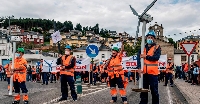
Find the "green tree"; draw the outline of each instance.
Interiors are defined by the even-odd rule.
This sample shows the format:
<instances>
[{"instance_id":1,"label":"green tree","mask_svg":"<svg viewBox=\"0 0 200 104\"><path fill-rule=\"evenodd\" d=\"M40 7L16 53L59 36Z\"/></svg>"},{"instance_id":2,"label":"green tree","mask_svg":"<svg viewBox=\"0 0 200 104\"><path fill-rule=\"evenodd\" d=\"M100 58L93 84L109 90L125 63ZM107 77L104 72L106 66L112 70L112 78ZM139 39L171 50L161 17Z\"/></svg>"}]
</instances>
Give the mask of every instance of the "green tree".
<instances>
[{"instance_id":1,"label":"green tree","mask_svg":"<svg viewBox=\"0 0 200 104\"><path fill-rule=\"evenodd\" d=\"M126 43L124 45L124 49L126 52L127 56L133 56L134 54L134 50L133 46L130 45Z\"/></svg>"},{"instance_id":2,"label":"green tree","mask_svg":"<svg viewBox=\"0 0 200 104\"><path fill-rule=\"evenodd\" d=\"M177 44L172 38L168 38L169 43L173 44L175 49L176 47L177 49Z\"/></svg>"},{"instance_id":3,"label":"green tree","mask_svg":"<svg viewBox=\"0 0 200 104\"><path fill-rule=\"evenodd\" d=\"M75 25L77 26L73 28L75 29L76 30L82 31L82 27L80 23L79 23Z\"/></svg>"}]
</instances>

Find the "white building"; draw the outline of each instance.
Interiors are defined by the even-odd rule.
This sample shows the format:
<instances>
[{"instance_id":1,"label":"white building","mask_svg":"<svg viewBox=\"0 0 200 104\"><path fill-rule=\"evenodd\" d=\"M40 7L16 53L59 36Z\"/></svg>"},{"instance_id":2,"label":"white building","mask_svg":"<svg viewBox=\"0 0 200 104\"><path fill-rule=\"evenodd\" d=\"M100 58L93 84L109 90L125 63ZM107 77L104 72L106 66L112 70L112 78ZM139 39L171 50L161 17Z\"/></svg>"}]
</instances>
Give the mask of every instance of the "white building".
<instances>
[{"instance_id":1,"label":"white building","mask_svg":"<svg viewBox=\"0 0 200 104\"><path fill-rule=\"evenodd\" d=\"M90 40L90 44L94 44L98 46L99 47L99 51L98 55L93 59L99 62L103 60L105 60L109 58L110 58L111 53L110 48L110 47L104 45L99 43L99 41L94 38ZM86 47L88 46L83 46L74 50L73 51L73 55L77 58L84 58L88 57L86 53Z\"/></svg>"},{"instance_id":2,"label":"white building","mask_svg":"<svg viewBox=\"0 0 200 104\"><path fill-rule=\"evenodd\" d=\"M0 32L0 65L3 65L7 63L8 62L7 58L8 59L12 52L11 51L12 48L11 43L7 43L7 35L1 31Z\"/></svg>"},{"instance_id":3,"label":"white building","mask_svg":"<svg viewBox=\"0 0 200 104\"><path fill-rule=\"evenodd\" d=\"M188 62L188 57L186 53L182 50L175 49L174 52L174 64L177 65L182 65L180 64L184 63ZM198 53L194 52L190 55L190 62L191 64L196 61L198 60L197 57Z\"/></svg>"}]
</instances>

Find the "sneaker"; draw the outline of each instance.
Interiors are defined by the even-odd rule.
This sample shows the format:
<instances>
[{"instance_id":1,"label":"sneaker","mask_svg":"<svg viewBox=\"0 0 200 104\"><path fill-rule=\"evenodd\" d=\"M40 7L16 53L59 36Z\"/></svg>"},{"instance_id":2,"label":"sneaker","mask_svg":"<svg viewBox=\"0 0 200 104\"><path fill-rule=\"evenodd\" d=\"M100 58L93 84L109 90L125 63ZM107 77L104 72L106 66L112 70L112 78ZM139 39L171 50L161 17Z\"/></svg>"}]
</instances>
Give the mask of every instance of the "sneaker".
<instances>
[{"instance_id":1,"label":"sneaker","mask_svg":"<svg viewBox=\"0 0 200 104\"><path fill-rule=\"evenodd\" d=\"M110 103L115 103L117 101L111 100L110 99Z\"/></svg>"},{"instance_id":2,"label":"sneaker","mask_svg":"<svg viewBox=\"0 0 200 104\"><path fill-rule=\"evenodd\" d=\"M128 102L126 101L124 101L123 104L128 104Z\"/></svg>"},{"instance_id":3,"label":"sneaker","mask_svg":"<svg viewBox=\"0 0 200 104\"><path fill-rule=\"evenodd\" d=\"M12 102L12 104L19 104L21 102L19 101L16 101Z\"/></svg>"},{"instance_id":4,"label":"sneaker","mask_svg":"<svg viewBox=\"0 0 200 104\"><path fill-rule=\"evenodd\" d=\"M24 101L24 104L28 104L28 101Z\"/></svg>"}]
</instances>

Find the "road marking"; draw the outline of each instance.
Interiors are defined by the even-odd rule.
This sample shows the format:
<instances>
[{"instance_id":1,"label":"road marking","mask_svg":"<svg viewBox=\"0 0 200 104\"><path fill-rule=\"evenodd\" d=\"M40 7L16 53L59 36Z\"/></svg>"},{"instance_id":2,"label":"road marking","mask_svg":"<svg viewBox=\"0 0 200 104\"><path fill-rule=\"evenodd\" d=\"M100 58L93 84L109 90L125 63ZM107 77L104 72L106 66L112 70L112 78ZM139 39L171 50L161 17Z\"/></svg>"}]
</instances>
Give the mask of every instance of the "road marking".
<instances>
[{"instance_id":1,"label":"road marking","mask_svg":"<svg viewBox=\"0 0 200 104\"><path fill-rule=\"evenodd\" d=\"M173 101L171 97L170 91L168 85L166 89L167 89L167 92L169 104L173 104Z\"/></svg>"},{"instance_id":2,"label":"road marking","mask_svg":"<svg viewBox=\"0 0 200 104\"><path fill-rule=\"evenodd\" d=\"M51 103L55 104L59 104L70 101L71 100L73 99L66 100L68 101L56 102L57 101L61 98L61 97L62 96L58 97L49 101L50 102L45 102L42 104L53 104ZM87 96L93 94L103 91L108 89L109 88L106 88L99 90L86 94L81 94L79 97L78 95L79 98Z\"/></svg>"}]
</instances>

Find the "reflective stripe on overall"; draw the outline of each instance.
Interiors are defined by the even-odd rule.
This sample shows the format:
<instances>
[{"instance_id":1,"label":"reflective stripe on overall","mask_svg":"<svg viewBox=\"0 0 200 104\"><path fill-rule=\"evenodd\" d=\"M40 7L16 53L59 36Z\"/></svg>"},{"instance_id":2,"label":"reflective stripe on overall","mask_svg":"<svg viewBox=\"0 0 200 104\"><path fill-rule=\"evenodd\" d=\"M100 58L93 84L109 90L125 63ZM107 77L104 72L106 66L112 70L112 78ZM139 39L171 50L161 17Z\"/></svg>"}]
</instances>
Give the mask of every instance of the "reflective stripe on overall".
<instances>
[{"instance_id":1,"label":"reflective stripe on overall","mask_svg":"<svg viewBox=\"0 0 200 104\"><path fill-rule=\"evenodd\" d=\"M143 72L148 74L157 75L158 75L159 72L158 67L158 61L151 61L144 59L144 68ZM149 56L153 56L154 54L154 53L159 46L160 45L154 45L156 46L152 46L147 53L146 48L144 50L144 54L148 55Z\"/></svg>"},{"instance_id":2,"label":"reflective stripe on overall","mask_svg":"<svg viewBox=\"0 0 200 104\"><path fill-rule=\"evenodd\" d=\"M62 62L63 66L67 66L71 64L71 62L74 57L71 55L69 55L65 60L65 56L66 55L62 56ZM74 68L61 70L60 73L60 74L71 75L69 76L74 76L75 65ZM75 63L76 63L76 62L75 61Z\"/></svg>"}]
</instances>

